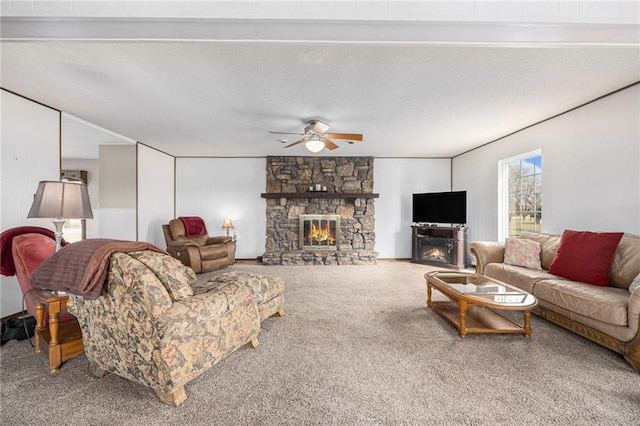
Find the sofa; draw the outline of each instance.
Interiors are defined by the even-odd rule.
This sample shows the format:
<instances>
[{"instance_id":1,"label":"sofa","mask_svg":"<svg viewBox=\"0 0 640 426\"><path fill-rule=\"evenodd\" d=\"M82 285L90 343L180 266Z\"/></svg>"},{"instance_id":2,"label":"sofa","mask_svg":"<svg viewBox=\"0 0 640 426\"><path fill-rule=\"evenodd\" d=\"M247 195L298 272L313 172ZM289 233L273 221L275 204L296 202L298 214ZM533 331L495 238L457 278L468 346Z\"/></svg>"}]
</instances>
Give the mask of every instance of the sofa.
<instances>
[{"instance_id":1,"label":"sofa","mask_svg":"<svg viewBox=\"0 0 640 426\"><path fill-rule=\"evenodd\" d=\"M636 371L640 371L640 288L629 291L631 284L640 278L640 236L629 234L622 235L617 246L613 246L608 283L594 285L550 273L549 271L558 269L552 264L557 259L563 236L542 233L524 232L518 238L539 243L539 269L529 266L517 266L517 262L509 261L505 262L505 243L478 241L469 243L469 251L476 259L476 272L516 286L536 296L539 302L533 312L543 318L574 332L623 355L628 362ZM563 254L567 251L566 245Z\"/></svg>"},{"instance_id":2,"label":"sofa","mask_svg":"<svg viewBox=\"0 0 640 426\"><path fill-rule=\"evenodd\" d=\"M170 220L168 224L162 225L164 235L168 253L172 256L178 259L185 265L193 269L197 274L209 272L222 269L235 263L235 251L236 247L231 236L218 236L210 237L206 232L206 226L203 230L201 235L190 235L185 227L185 222L180 218Z\"/></svg>"},{"instance_id":3,"label":"sofa","mask_svg":"<svg viewBox=\"0 0 640 426\"><path fill-rule=\"evenodd\" d=\"M244 345L256 346L262 320L274 314L282 317L284 282L281 278L243 273L231 273L213 278L205 282L197 282L195 272L172 257L156 251L144 250L130 253L118 252L111 254L107 278L101 295L94 299L87 299L80 295L70 294L68 309L78 318L82 330L86 355L94 374L100 377L110 372L153 389L163 403L179 406L186 398L185 384L201 374Z\"/></svg>"}]
</instances>

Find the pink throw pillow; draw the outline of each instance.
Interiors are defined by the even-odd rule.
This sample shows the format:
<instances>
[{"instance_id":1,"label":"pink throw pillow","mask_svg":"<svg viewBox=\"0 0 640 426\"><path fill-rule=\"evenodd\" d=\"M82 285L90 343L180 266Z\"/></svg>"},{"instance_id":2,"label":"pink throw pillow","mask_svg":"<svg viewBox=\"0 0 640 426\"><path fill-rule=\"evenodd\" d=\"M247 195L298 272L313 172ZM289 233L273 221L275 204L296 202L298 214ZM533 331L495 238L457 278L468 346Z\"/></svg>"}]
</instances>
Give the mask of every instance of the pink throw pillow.
<instances>
[{"instance_id":1,"label":"pink throw pillow","mask_svg":"<svg viewBox=\"0 0 640 426\"><path fill-rule=\"evenodd\" d=\"M624 233L606 233L584 232L564 230L558 251L551 264L549 272L553 274L569 279L599 286L609 286L610 270L619 243Z\"/></svg>"},{"instance_id":2,"label":"pink throw pillow","mask_svg":"<svg viewBox=\"0 0 640 426\"><path fill-rule=\"evenodd\" d=\"M511 265L524 267L529 269L542 270L540 257L541 249L541 245L536 241L526 239L522 239L507 239L505 242L505 246L504 263Z\"/></svg>"}]
</instances>

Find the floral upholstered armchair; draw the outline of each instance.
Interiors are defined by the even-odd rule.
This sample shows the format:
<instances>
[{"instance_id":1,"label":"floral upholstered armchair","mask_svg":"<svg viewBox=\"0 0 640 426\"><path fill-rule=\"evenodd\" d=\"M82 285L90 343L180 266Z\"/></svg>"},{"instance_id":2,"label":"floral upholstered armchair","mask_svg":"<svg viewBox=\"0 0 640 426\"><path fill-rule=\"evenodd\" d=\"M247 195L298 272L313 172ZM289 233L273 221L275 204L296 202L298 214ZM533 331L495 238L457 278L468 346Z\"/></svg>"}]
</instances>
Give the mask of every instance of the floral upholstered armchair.
<instances>
[{"instance_id":1,"label":"floral upholstered armchair","mask_svg":"<svg viewBox=\"0 0 640 426\"><path fill-rule=\"evenodd\" d=\"M152 388L163 402L176 406L186 400L185 384L205 371L237 349L247 344L256 345L261 319L253 288L240 281L234 280L215 286L199 285L191 287L197 281L193 270L181 264L178 260L163 253L146 250L130 253L115 252L111 257L107 280L101 296L94 300L88 300L76 295L70 295L69 311L78 317L83 333L86 356L92 365L95 374L100 376L110 372Z\"/></svg>"}]
</instances>

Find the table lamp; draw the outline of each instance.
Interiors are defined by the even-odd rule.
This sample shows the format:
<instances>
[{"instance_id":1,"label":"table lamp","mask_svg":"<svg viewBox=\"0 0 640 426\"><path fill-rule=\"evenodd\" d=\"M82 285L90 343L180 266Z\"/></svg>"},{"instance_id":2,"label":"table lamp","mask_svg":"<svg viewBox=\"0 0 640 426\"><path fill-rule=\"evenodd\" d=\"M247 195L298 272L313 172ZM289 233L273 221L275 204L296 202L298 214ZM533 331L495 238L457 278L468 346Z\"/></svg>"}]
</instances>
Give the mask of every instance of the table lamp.
<instances>
[{"instance_id":1,"label":"table lamp","mask_svg":"<svg viewBox=\"0 0 640 426\"><path fill-rule=\"evenodd\" d=\"M222 229L226 229L226 233L228 237L229 235L229 230L234 228L234 227L230 219L226 219L223 224L222 227Z\"/></svg>"},{"instance_id":2,"label":"table lamp","mask_svg":"<svg viewBox=\"0 0 640 426\"><path fill-rule=\"evenodd\" d=\"M55 229L56 251L60 250L62 238L62 229L66 219L93 219L93 216L86 184L55 181L40 181L33 202L27 218L53 218Z\"/></svg>"}]
</instances>

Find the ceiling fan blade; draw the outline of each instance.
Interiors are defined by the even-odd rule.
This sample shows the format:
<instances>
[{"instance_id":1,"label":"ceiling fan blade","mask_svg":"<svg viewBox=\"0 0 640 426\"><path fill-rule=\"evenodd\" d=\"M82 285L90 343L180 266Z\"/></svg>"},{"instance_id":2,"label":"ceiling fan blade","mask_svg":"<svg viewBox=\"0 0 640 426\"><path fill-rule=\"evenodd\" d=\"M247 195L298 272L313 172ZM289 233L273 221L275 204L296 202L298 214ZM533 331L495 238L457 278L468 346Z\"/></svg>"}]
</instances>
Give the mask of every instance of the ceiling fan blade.
<instances>
[{"instance_id":1,"label":"ceiling fan blade","mask_svg":"<svg viewBox=\"0 0 640 426\"><path fill-rule=\"evenodd\" d=\"M326 124L319 121L317 121L314 123L313 131L319 134L323 134L331 127Z\"/></svg>"},{"instance_id":2,"label":"ceiling fan blade","mask_svg":"<svg viewBox=\"0 0 640 426\"><path fill-rule=\"evenodd\" d=\"M274 134L289 135L304 135L304 133L297 133L283 132L279 132L269 131L270 134Z\"/></svg>"},{"instance_id":3,"label":"ceiling fan blade","mask_svg":"<svg viewBox=\"0 0 640 426\"><path fill-rule=\"evenodd\" d=\"M333 150L339 147L339 146L329 139L325 137L323 137L322 136L321 141L324 142L326 148L330 150Z\"/></svg>"},{"instance_id":4,"label":"ceiling fan blade","mask_svg":"<svg viewBox=\"0 0 640 426\"><path fill-rule=\"evenodd\" d=\"M326 134L326 136L335 139L341 139L354 141L359 142L363 140L363 135L361 134L336 133L328 133L330 134Z\"/></svg>"},{"instance_id":5,"label":"ceiling fan blade","mask_svg":"<svg viewBox=\"0 0 640 426\"><path fill-rule=\"evenodd\" d=\"M305 137L297 141L285 146L284 148L285 148L291 147L305 142L309 139Z\"/></svg>"}]
</instances>

